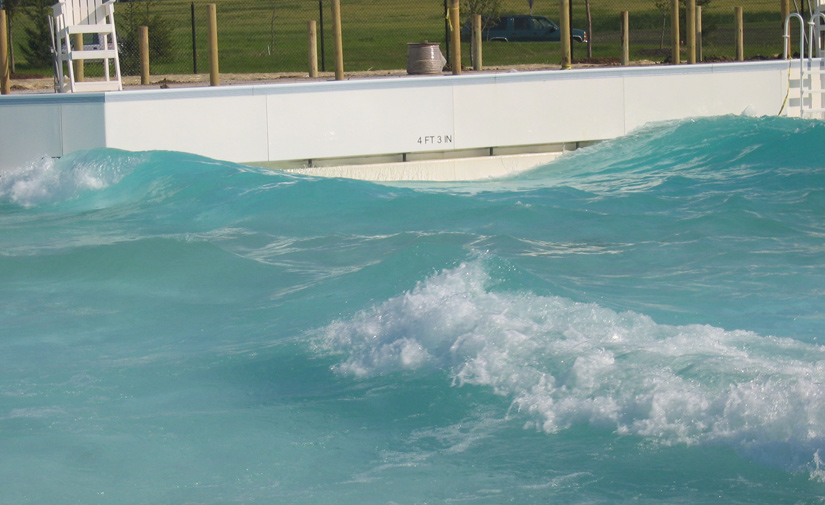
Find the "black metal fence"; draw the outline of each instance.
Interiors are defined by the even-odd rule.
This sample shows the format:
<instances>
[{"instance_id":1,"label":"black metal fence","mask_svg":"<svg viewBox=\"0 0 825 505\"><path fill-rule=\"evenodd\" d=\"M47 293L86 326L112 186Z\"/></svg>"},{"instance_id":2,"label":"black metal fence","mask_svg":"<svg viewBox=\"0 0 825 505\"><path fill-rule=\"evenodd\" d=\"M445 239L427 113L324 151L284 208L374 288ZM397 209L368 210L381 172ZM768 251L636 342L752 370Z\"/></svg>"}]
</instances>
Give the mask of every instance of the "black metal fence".
<instances>
[{"instance_id":1,"label":"black metal fence","mask_svg":"<svg viewBox=\"0 0 825 505\"><path fill-rule=\"evenodd\" d=\"M331 71L333 66L331 0L137 0L117 2L115 10L124 75L139 74L138 26L149 26L151 70L153 75L207 73L207 3L217 4L221 73L265 73L286 72L305 73L308 68L307 23L314 20L317 26L320 70ZM407 42L440 42L443 53L448 56L449 24L445 17L445 0L341 0L344 62L345 71L405 69ZM573 62L615 63L620 58L620 12L629 11L631 61L665 62L671 54L670 0L572 0L572 27L588 31L590 43L574 43ZM702 55L706 61L733 60L735 53L734 6L744 6L746 59L779 57L782 46L781 0L697 0L702 7ZM43 45L46 34L38 30L38 12L49 12L51 0L0 0L11 6L13 42L17 72L36 71L49 72L50 66L32 56ZM558 42L486 42L484 48L484 66L535 65L557 65L561 58ZM477 4L492 4L499 13L543 15L557 23L559 16L559 0L472 0ZM462 24L469 16L468 0L462 0ZM469 44L465 44L463 61L469 62Z\"/></svg>"}]
</instances>

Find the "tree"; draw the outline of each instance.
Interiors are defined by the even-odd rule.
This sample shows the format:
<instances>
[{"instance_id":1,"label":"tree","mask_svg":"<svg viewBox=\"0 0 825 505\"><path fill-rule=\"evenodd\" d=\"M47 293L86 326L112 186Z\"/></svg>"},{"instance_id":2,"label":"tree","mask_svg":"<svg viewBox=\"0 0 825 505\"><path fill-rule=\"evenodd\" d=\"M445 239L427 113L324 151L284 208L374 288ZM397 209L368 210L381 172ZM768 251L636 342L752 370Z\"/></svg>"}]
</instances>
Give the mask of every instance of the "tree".
<instances>
[{"instance_id":1,"label":"tree","mask_svg":"<svg viewBox=\"0 0 825 505\"><path fill-rule=\"evenodd\" d=\"M661 35L660 40L660 49L664 49L664 39L667 25L667 21L670 16L671 4L671 0L654 0L654 5L662 14L663 18ZM679 0L680 10L680 33L684 33L685 25L684 27L686 4L685 0ZM696 6L706 7L712 0L696 0ZM703 27L705 32L708 31L707 27Z\"/></svg>"},{"instance_id":2,"label":"tree","mask_svg":"<svg viewBox=\"0 0 825 505\"><path fill-rule=\"evenodd\" d=\"M468 13L470 17L474 14L480 14L483 19L483 28L485 28L496 18L500 16L502 8L502 0L462 0L460 7L461 11Z\"/></svg>"},{"instance_id":3,"label":"tree","mask_svg":"<svg viewBox=\"0 0 825 505\"><path fill-rule=\"evenodd\" d=\"M0 0L0 8L5 9L7 14L8 24L9 50L10 65L12 74L16 72L16 65L14 47L14 22L15 16L21 5L20 0Z\"/></svg>"},{"instance_id":4,"label":"tree","mask_svg":"<svg viewBox=\"0 0 825 505\"><path fill-rule=\"evenodd\" d=\"M662 27L660 39L660 50L664 48L664 39L666 28L667 20L670 10L670 4L671 4L669 0L654 0L654 4L658 10L662 13Z\"/></svg>"},{"instance_id":5,"label":"tree","mask_svg":"<svg viewBox=\"0 0 825 505\"><path fill-rule=\"evenodd\" d=\"M51 0L26 0L24 6L24 10L32 22L31 26L23 29L27 39L26 44L21 47L23 54L28 62L29 66L39 68L51 66L53 59L51 51L51 29L49 23L49 16L51 12Z\"/></svg>"},{"instance_id":6,"label":"tree","mask_svg":"<svg viewBox=\"0 0 825 505\"><path fill-rule=\"evenodd\" d=\"M122 13L117 19L118 25L118 38L122 73L126 75L138 75L140 71L139 26L147 26L149 30L149 51L150 59L154 61L169 61L173 54L173 45L171 31L167 21L158 14L151 13L152 1L145 2L130 2L123 4L125 8Z\"/></svg>"}]
</instances>

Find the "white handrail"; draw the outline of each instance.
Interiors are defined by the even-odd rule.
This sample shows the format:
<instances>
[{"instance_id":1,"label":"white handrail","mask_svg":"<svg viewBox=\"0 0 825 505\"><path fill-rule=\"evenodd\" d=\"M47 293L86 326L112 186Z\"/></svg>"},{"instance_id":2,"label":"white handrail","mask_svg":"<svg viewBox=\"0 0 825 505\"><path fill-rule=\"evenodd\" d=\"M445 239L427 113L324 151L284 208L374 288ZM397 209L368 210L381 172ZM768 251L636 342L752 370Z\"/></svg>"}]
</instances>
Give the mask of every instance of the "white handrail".
<instances>
[{"instance_id":1,"label":"white handrail","mask_svg":"<svg viewBox=\"0 0 825 505\"><path fill-rule=\"evenodd\" d=\"M820 50L821 46L820 36L820 32L814 29L816 25L815 21L818 17L821 20L825 20L825 13L821 12L813 13L808 23L809 27L809 49L808 54L810 59L814 57L814 39L816 41L817 54Z\"/></svg>"},{"instance_id":2,"label":"white handrail","mask_svg":"<svg viewBox=\"0 0 825 505\"><path fill-rule=\"evenodd\" d=\"M783 46L783 59L788 59L789 55L790 41L790 24L792 19L799 19L799 31L800 33L799 48L800 53L799 64L800 77L799 82L800 104L800 115L802 110L802 102L804 94L804 70L805 50L805 21L801 14L797 13L791 13L785 18L783 37L784 41ZM790 78L790 62L789 64L789 80Z\"/></svg>"},{"instance_id":3,"label":"white handrail","mask_svg":"<svg viewBox=\"0 0 825 505\"><path fill-rule=\"evenodd\" d=\"M798 19L800 24L800 59L804 59L804 25L805 23L803 17L798 13L791 13L786 18L784 24L784 30L783 39L785 39L785 43L783 49L783 59L788 59L788 53L790 38L790 21L794 18Z\"/></svg>"}]
</instances>

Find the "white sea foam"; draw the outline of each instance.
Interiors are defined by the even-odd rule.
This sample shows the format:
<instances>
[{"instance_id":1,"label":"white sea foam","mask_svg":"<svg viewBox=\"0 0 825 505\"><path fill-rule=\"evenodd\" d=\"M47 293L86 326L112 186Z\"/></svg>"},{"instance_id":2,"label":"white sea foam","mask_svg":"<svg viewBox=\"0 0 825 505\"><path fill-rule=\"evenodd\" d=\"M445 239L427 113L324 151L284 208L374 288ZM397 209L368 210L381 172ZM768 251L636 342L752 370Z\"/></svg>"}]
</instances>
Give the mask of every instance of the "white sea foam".
<instances>
[{"instance_id":1,"label":"white sea foam","mask_svg":"<svg viewBox=\"0 0 825 505\"><path fill-rule=\"evenodd\" d=\"M90 151L56 159L45 157L41 159L4 172L0 176L0 201L8 201L28 207L48 202L64 201L75 197L82 192L90 190L100 190L118 182L131 169L132 163L120 156L115 162L105 155L100 156L98 151Z\"/></svg>"},{"instance_id":2,"label":"white sea foam","mask_svg":"<svg viewBox=\"0 0 825 505\"><path fill-rule=\"evenodd\" d=\"M340 373L362 377L427 367L447 370L454 384L488 387L512 400L512 416L551 434L581 423L670 444L720 443L734 446L752 458L774 465L800 467L800 457L818 479L823 473L814 456L825 444L825 348L745 331L729 331L705 325L673 326L657 324L647 316L631 312L618 313L595 304L578 303L568 299L524 293L494 291L483 260L476 260L432 276L409 292L322 329L320 348L345 355L335 369Z\"/></svg>"}]
</instances>

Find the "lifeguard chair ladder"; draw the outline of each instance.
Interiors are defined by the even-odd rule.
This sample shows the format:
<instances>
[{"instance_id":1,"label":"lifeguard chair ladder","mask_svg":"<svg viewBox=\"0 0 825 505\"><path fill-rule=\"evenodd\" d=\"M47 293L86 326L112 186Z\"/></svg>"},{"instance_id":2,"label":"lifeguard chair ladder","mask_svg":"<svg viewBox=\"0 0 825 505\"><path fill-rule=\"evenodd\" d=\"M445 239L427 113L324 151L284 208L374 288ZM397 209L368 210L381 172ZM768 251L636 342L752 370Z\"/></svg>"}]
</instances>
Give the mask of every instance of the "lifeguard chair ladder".
<instances>
[{"instance_id":1,"label":"lifeguard chair ladder","mask_svg":"<svg viewBox=\"0 0 825 505\"><path fill-rule=\"evenodd\" d=\"M104 91L122 90L122 82L113 9L114 0L61 0L53 6L53 15L50 19L55 67L55 87L58 92ZM77 82L74 70L73 61L99 60L103 62L105 80ZM81 48L74 48L72 42L75 35L84 36L88 34L96 35L97 44L85 45ZM114 67L114 78L111 67L112 62ZM68 73L68 78L64 72L64 65Z\"/></svg>"}]
</instances>

